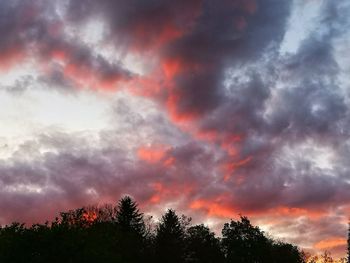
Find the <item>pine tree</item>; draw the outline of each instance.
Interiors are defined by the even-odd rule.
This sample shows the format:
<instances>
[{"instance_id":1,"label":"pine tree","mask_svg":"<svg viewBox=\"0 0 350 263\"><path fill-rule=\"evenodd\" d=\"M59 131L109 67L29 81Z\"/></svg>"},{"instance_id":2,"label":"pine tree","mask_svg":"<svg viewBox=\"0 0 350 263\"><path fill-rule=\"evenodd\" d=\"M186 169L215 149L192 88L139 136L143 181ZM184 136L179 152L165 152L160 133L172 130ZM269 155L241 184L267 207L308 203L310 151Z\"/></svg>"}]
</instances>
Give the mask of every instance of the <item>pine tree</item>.
<instances>
[{"instance_id":1,"label":"pine tree","mask_svg":"<svg viewBox=\"0 0 350 263\"><path fill-rule=\"evenodd\" d=\"M162 218L157 228L156 243L156 250L157 258L158 262L164 262L171 263L184 262L184 249L185 227L182 223L180 219L176 214L174 210L170 209L162 216Z\"/></svg>"},{"instance_id":2,"label":"pine tree","mask_svg":"<svg viewBox=\"0 0 350 263\"><path fill-rule=\"evenodd\" d=\"M137 207L137 203L130 198L132 197L126 196L119 201L116 216L116 221L122 231L129 232L133 232L138 234L143 235L145 230L145 226L143 218L143 214L141 213Z\"/></svg>"},{"instance_id":3,"label":"pine tree","mask_svg":"<svg viewBox=\"0 0 350 263\"><path fill-rule=\"evenodd\" d=\"M121 256L122 258L122 262L126 262L131 263L136 262L140 262L144 256L143 243L145 232L145 224L143 218L143 214L139 210L135 201L133 201L131 197L125 196L119 201L116 214L116 221L119 231L116 233L120 236L118 238L120 242L117 249L120 249Z\"/></svg>"}]
</instances>

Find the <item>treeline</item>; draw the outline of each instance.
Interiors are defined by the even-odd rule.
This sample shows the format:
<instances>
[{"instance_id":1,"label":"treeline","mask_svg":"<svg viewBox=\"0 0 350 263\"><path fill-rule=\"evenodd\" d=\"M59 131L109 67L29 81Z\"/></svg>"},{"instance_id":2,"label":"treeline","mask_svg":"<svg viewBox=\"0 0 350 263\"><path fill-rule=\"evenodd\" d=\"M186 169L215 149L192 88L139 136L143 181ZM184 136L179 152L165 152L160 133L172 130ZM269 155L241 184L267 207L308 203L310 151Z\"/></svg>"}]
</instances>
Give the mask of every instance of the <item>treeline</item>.
<instances>
[{"instance_id":1,"label":"treeline","mask_svg":"<svg viewBox=\"0 0 350 263\"><path fill-rule=\"evenodd\" d=\"M27 227L23 224L16 223L0 228L0 262L7 263L24 262L28 263L83 262L101 262L130 263L134 262L189 263L224 263L228 262L239 263L300 263L305 262L305 256L297 246L283 242L274 240L266 235L257 227L252 225L247 217L242 217L237 221L232 220L224 225L221 238L216 237L214 233L205 225L191 225L191 220L184 216L177 215L174 210L168 210L162 217L158 223L154 224L140 212L134 200L127 196L120 200L116 206L106 205L102 207L88 207L60 213L60 216L53 221Z\"/></svg>"}]
</instances>

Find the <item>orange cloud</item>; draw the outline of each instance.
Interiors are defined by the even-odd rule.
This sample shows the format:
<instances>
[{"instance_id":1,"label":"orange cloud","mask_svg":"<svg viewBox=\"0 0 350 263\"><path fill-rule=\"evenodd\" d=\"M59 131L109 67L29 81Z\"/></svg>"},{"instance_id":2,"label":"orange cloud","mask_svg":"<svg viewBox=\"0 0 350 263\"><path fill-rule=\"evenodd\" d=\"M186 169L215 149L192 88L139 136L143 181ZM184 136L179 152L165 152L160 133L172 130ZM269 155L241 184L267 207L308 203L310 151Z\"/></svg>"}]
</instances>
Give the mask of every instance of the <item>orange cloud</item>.
<instances>
[{"instance_id":1,"label":"orange cloud","mask_svg":"<svg viewBox=\"0 0 350 263\"><path fill-rule=\"evenodd\" d=\"M102 74L91 68L89 66L71 63L70 63L65 66L64 71L65 75L71 79L81 88L86 88L100 90L111 91L117 89L117 84L123 81L122 77L118 75L103 76L103 72Z\"/></svg>"},{"instance_id":2,"label":"orange cloud","mask_svg":"<svg viewBox=\"0 0 350 263\"><path fill-rule=\"evenodd\" d=\"M71 63L71 64L66 65L64 71L65 76L69 77L69 78L74 80L79 87L83 88L90 87L94 80L93 75L92 75L90 70L86 67Z\"/></svg>"},{"instance_id":3,"label":"orange cloud","mask_svg":"<svg viewBox=\"0 0 350 263\"><path fill-rule=\"evenodd\" d=\"M179 76L194 74L198 73L203 72L208 69L208 65L203 65L194 61L190 61L188 58L180 57L169 57L167 58L162 58L162 61L160 62L161 72L164 78L163 85L166 89L165 106L167 109L171 119L176 123L188 122L197 119L201 116L201 113L198 111L188 103L185 105L188 107L182 107L187 98L186 91L181 87L177 86L176 79Z\"/></svg>"},{"instance_id":4,"label":"orange cloud","mask_svg":"<svg viewBox=\"0 0 350 263\"><path fill-rule=\"evenodd\" d=\"M279 206L268 211L264 211L264 213L270 214L274 216L288 216L293 217L306 216L309 218L313 219L317 219L325 215L327 213L324 211L319 209L317 210L313 210L302 208L295 207Z\"/></svg>"},{"instance_id":5,"label":"orange cloud","mask_svg":"<svg viewBox=\"0 0 350 263\"><path fill-rule=\"evenodd\" d=\"M55 61L62 63L68 63L69 59L69 55L67 51L63 49L53 49L50 54L51 58Z\"/></svg>"},{"instance_id":6,"label":"orange cloud","mask_svg":"<svg viewBox=\"0 0 350 263\"><path fill-rule=\"evenodd\" d=\"M134 40L129 46L129 48L132 52L136 52L141 53L146 51L159 49L173 41L179 38L185 33L183 29L170 21L166 23L162 24L160 28L155 26L147 21L138 22L140 23L131 26L134 28L130 28L128 33L130 34Z\"/></svg>"},{"instance_id":7,"label":"orange cloud","mask_svg":"<svg viewBox=\"0 0 350 263\"><path fill-rule=\"evenodd\" d=\"M179 111L179 105L182 99L182 96L177 92L174 92L170 93L166 102L166 106L170 115L170 117L175 123L179 123L191 121L196 119L199 117L199 113L192 111Z\"/></svg>"},{"instance_id":8,"label":"orange cloud","mask_svg":"<svg viewBox=\"0 0 350 263\"><path fill-rule=\"evenodd\" d=\"M241 141L242 140L242 136L241 135L237 135L233 134L225 138L221 144L221 148L226 151L229 156L232 157L236 157L238 154L239 150L237 147L237 143Z\"/></svg>"},{"instance_id":9,"label":"orange cloud","mask_svg":"<svg viewBox=\"0 0 350 263\"><path fill-rule=\"evenodd\" d=\"M186 1L185 7L181 2L177 3L175 0L171 5L171 9L159 10L160 14L156 14L153 12L147 12L140 18L133 19L132 22L123 27L123 32L130 36L129 43L129 49L133 52L146 52L156 50L157 52L183 36L193 27L197 18L202 13L202 0L192 0L190 1ZM172 10L180 10L181 7L181 12L177 13Z\"/></svg>"},{"instance_id":10,"label":"orange cloud","mask_svg":"<svg viewBox=\"0 0 350 263\"><path fill-rule=\"evenodd\" d=\"M237 212L232 206L224 204L220 204L220 200L213 201L209 200L199 199L194 201L188 206L192 209L197 210L202 210L206 212L208 216L212 216L224 218L232 218L236 217L238 213Z\"/></svg>"},{"instance_id":11,"label":"orange cloud","mask_svg":"<svg viewBox=\"0 0 350 263\"><path fill-rule=\"evenodd\" d=\"M163 145L159 145L161 146L142 147L138 148L137 152L137 156L142 160L152 164L160 163L161 164L165 167L171 167L175 162L176 161L174 157L170 156L168 156L168 149L170 148Z\"/></svg>"},{"instance_id":12,"label":"orange cloud","mask_svg":"<svg viewBox=\"0 0 350 263\"><path fill-rule=\"evenodd\" d=\"M141 147L137 150L137 154L139 158L147 162L152 163L156 163L160 161L165 156L165 152L167 152L162 148L157 148L145 147Z\"/></svg>"},{"instance_id":13,"label":"orange cloud","mask_svg":"<svg viewBox=\"0 0 350 263\"><path fill-rule=\"evenodd\" d=\"M324 250L333 248L346 245L347 244L347 240L344 238L338 238L334 237L336 238L331 238L323 240L320 241L315 244L314 243L314 248L321 250Z\"/></svg>"},{"instance_id":14,"label":"orange cloud","mask_svg":"<svg viewBox=\"0 0 350 263\"><path fill-rule=\"evenodd\" d=\"M130 85L128 85L128 91L133 95L149 98L153 99L156 98L160 97L163 92L162 88L159 82L155 79L151 77L145 77L144 76L136 78L130 82Z\"/></svg>"},{"instance_id":15,"label":"orange cloud","mask_svg":"<svg viewBox=\"0 0 350 263\"><path fill-rule=\"evenodd\" d=\"M174 184L168 185L168 186L160 182L155 182L151 185L154 191L153 195L150 197L149 201L153 204L158 204L163 200L171 199L175 198L179 196L188 195L192 192L194 188L193 185L189 184L184 185L182 184Z\"/></svg>"},{"instance_id":16,"label":"orange cloud","mask_svg":"<svg viewBox=\"0 0 350 263\"><path fill-rule=\"evenodd\" d=\"M166 190L162 183L158 182L156 182L152 184L152 188L153 188L155 192L151 197L149 201L154 204L156 204L160 203L162 196L165 194Z\"/></svg>"},{"instance_id":17,"label":"orange cloud","mask_svg":"<svg viewBox=\"0 0 350 263\"><path fill-rule=\"evenodd\" d=\"M181 66L182 68L181 62L178 60L170 59L172 60L167 60L162 63L162 67L164 74L167 79L173 79L181 70Z\"/></svg>"},{"instance_id":18,"label":"orange cloud","mask_svg":"<svg viewBox=\"0 0 350 263\"><path fill-rule=\"evenodd\" d=\"M237 161L238 162L233 161L229 162L225 164L224 163L224 168L225 174L224 179L225 181L229 180L232 175L235 171L237 169L241 167L246 165L247 164L251 161L253 157L251 156L249 156L244 159Z\"/></svg>"},{"instance_id":19,"label":"orange cloud","mask_svg":"<svg viewBox=\"0 0 350 263\"><path fill-rule=\"evenodd\" d=\"M106 73L105 70L107 71L112 70L109 68L105 69L98 66L94 66L95 61L91 61L90 58L80 61L74 58L73 54L74 50L70 50L69 47L57 47L50 50L48 56L41 60L42 66L45 72L50 71L50 62L53 61L58 62L62 66L65 77L69 79L75 83L77 88L85 89L89 89L109 91L114 91L120 87L122 83L124 84L130 80L126 73L115 69L115 72L110 72Z\"/></svg>"},{"instance_id":20,"label":"orange cloud","mask_svg":"<svg viewBox=\"0 0 350 263\"><path fill-rule=\"evenodd\" d=\"M120 76L115 74L115 75L106 76L102 76L98 79L97 84L95 87L97 87L103 90L108 91L113 91L123 84L124 83L127 81Z\"/></svg>"},{"instance_id":21,"label":"orange cloud","mask_svg":"<svg viewBox=\"0 0 350 263\"><path fill-rule=\"evenodd\" d=\"M207 216L212 216L224 218L234 218L241 213L250 217L258 217L262 216L268 218L268 221L265 221L265 224L274 224L279 222L280 218L297 218L301 216L305 216L312 220L317 220L323 216L327 216L327 212L323 210L312 210L303 208L283 206L274 207L269 209L262 209L258 208L252 209L247 209L238 205L235 205L234 201L232 201L232 197L228 197L228 195L219 195L219 196L208 199L203 198L192 201L189 205L190 208L196 210L201 210L206 212Z\"/></svg>"},{"instance_id":22,"label":"orange cloud","mask_svg":"<svg viewBox=\"0 0 350 263\"><path fill-rule=\"evenodd\" d=\"M218 138L219 134L217 130L211 130L207 131L198 131L195 133L195 137L201 140L212 142L215 142Z\"/></svg>"},{"instance_id":23,"label":"orange cloud","mask_svg":"<svg viewBox=\"0 0 350 263\"><path fill-rule=\"evenodd\" d=\"M174 166L174 164L176 160L174 157L169 157L171 158L166 159L163 164L165 167L171 167L173 164Z\"/></svg>"}]
</instances>

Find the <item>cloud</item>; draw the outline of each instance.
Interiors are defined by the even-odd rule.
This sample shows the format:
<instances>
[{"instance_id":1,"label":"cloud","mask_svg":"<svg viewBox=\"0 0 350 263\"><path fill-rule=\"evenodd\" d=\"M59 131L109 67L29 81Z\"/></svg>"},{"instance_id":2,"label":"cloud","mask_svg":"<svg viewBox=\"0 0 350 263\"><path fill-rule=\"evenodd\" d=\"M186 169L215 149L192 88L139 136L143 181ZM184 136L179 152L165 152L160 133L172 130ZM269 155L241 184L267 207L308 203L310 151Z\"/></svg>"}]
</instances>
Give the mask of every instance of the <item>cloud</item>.
<instances>
[{"instance_id":1,"label":"cloud","mask_svg":"<svg viewBox=\"0 0 350 263\"><path fill-rule=\"evenodd\" d=\"M113 100L109 127L100 131L96 142L83 135L53 133L43 134L21 146L9 160L0 162L0 181L2 186L0 208L7 211L1 218L2 222L18 219L30 222L50 216L59 210L82 205L90 202L115 200L123 193L131 193L145 209L159 213L168 205L196 215L197 219L212 218L220 222L241 213L251 215L255 220L265 216L265 222L273 221L272 231L286 236L309 229L314 237L304 241L297 237L289 238L313 249L339 244L344 226L343 222L331 227L333 220L345 219L349 197L349 112L347 87L339 79L341 71L335 51L339 39L346 36L349 23L346 14L350 7L345 1L322 2L315 28L306 35L295 52L280 53L280 49L290 25L293 1L255 0L228 0L217 2L205 0L177 1L120 1L100 0L53 2L28 0L0 3L0 48L1 70L10 70L20 61L33 59L38 67L39 77L29 79L53 89L62 88L67 92L80 92L84 89L107 90L112 98L116 90L126 98ZM85 42L74 32L92 20L102 21L104 33L97 45ZM125 60L129 54L145 60L146 69L136 74ZM27 86L28 81L16 82L18 88ZM45 154L39 149L49 147Z\"/></svg>"},{"instance_id":2,"label":"cloud","mask_svg":"<svg viewBox=\"0 0 350 263\"><path fill-rule=\"evenodd\" d=\"M116 89L118 82L127 80L131 77L131 73L118 63L108 61L101 56L94 53L91 49L81 42L69 39L62 29L65 25L57 11L57 6L53 1L51 4L41 1L28 1L15 1L11 3L1 3L1 9L4 14L0 22L0 33L5 36L0 43L0 56L2 60L0 68L4 70L9 70L20 61L35 59L37 65L41 72L42 80L53 87L60 86L111 90ZM74 85L66 85L71 81Z\"/></svg>"},{"instance_id":3,"label":"cloud","mask_svg":"<svg viewBox=\"0 0 350 263\"><path fill-rule=\"evenodd\" d=\"M71 23L83 23L93 16L99 17L103 13L109 30L109 37L116 47L124 46L131 52L151 53L158 57L161 71L153 73L162 76L159 85L166 91L160 99L166 107L174 120L187 120L194 119L219 106L223 99L223 89L222 80L226 66L237 65L259 58L269 45L277 45L282 39L289 12L289 2L277 3L262 3L254 1L226 1L219 5L215 5L209 1L151 1L146 4L141 1L121 1L115 2L106 0L101 3L91 1L83 4L74 0L69 2L67 17Z\"/></svg>"}]
</instances>

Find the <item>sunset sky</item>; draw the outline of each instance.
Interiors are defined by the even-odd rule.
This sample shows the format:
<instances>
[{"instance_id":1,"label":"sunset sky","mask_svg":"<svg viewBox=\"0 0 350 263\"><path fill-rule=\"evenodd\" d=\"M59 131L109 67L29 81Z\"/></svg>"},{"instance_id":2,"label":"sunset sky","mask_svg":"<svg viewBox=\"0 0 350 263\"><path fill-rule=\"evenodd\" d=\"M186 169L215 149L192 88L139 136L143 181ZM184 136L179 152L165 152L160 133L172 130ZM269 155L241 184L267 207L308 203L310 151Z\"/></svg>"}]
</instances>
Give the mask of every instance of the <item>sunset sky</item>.
<instances>
[{"instance_id":1,"label":"sunset sky","mask_svg":"<svg viewBox=\"0 0 350 263\"><path fill-rule=\"evenodd\" d=\"M329 250L337 257L345 254L348 217L350 213L350 1L344 0L76 0L0 0L0 225L16 221L31 223L52 219L61 211L92 204L115 203L121 196L128 194L135 198L144 212L160 216L168 207L192 217L194 223L204 222L219 233L224 222L246 214L255 223L274 236L314 252Z\"/></svg>"}]
</instances>

